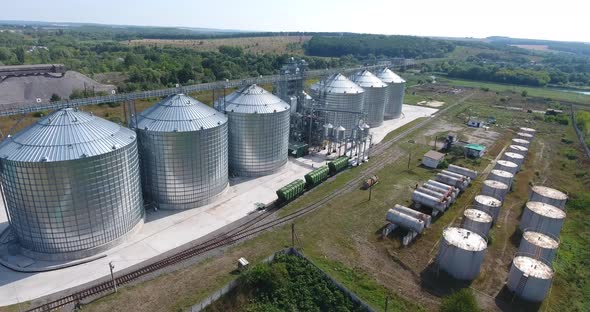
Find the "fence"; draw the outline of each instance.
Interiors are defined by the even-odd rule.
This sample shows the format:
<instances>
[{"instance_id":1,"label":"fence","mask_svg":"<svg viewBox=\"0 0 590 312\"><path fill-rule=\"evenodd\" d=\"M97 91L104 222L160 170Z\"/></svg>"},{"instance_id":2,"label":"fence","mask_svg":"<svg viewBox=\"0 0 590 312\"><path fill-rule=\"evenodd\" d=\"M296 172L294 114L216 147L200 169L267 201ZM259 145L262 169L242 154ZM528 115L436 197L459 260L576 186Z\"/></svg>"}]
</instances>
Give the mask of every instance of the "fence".
<instances>
[{"instance_id":1,"label":"fence","mask_svg":"<svg viewBox=\"0 0 590 312\"><path fill-rule=\"evenodd\" d=\"M374 312L374 310L365 303L352 292L331 277L324 271L318 267L310 260L297 250L294 248L288 248L277 252L264 259L262 263L269 263L274 260L275 257L280 254L286 254L299 257L304 259L311 264L328 280L341 291L349 297L354 303L360 305L366 312ZM199 303L191 307L188 311L193 312L199 312L206 308L224 295L230 292L238 286L238 280L234 279Z\"/></svg>"},{"instance_id":2,"label":"fence","mask_svg":"<svg viewBox=\"0 0 590 312\"><path fill-rule=\"evenodd\" d=\"M571 109L571 117L574 128L579 139L585 151L588 158L590 158L590 149L586 143L584 137L581 132L576 123L575 116L575 112L572 104Z\"/></svg>"}]
</instances>

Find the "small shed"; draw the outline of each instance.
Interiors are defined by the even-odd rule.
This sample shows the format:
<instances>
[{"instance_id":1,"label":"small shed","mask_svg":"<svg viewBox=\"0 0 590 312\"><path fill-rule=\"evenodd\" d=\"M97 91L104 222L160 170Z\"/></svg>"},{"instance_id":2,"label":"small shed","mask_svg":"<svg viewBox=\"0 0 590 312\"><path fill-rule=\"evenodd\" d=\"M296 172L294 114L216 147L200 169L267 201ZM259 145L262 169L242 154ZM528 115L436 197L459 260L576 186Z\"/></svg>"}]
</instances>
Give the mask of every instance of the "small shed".
<instances>
[{"instance_id":1,"label":"small shed","mask_svg":"<svg viewBox=\"0 0 590 312\"><path fill-rule=\"evenodd\" d=\"M479 158L483 156L485 154L486 148L484 145L471 143L465 146L466 156L468 157Z\"/></svg>"},{"instance_id":2,"label":"small shed","mask_svg":"<svg viewBox=\"0 0 590 312\"><path fill-rule=\"evenodd\" d=\"M422 159L422 164L427 167L436 169L438 166L444 159L445 154L435 151L431 150L424 154L424 155Z\"/></svg>"},{"instance_id":3,"label":"small shed","mask_svg":"<svg viewBox=\"0 0 590 312\"><path fill-rule=\"evenodd\" d=\"M467 125L471 127L478 127L476 128L482 127L484 126L484 122L476 117L469 117L468 122L467 120Z\"/></svg>"}]
</instances>

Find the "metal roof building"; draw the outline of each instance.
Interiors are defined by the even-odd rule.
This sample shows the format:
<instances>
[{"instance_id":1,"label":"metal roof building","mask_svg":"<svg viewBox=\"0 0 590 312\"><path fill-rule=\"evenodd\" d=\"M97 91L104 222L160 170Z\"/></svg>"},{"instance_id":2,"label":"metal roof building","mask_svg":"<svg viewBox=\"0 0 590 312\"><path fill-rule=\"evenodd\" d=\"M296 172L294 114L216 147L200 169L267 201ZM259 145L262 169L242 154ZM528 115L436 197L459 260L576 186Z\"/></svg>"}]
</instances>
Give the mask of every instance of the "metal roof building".
<instances>
[{"instance_id":1,"label":"metal roof building","mask_svg":"<svg viewBox=\"0 0 590 312\"><path fill-rule=\"evenodd\" d=\"M167 97L139 115L137 124L137 128L144 195L147 201L162 209L186 209L198 207L209 203L219 196L228 186L228 132L227 117L222 113L184 94L178 94Z\"/></svg>"},{"instance_id":2,"label":"metal roof building","mask_svg":"<svg viewBox=\"0 0 590 312\"><path fill-rule=\"evenodd\" d=\"M251 85L242 88L225 97L222 109L227 113L229 121L229 167L232 174L240 176L260 176L274 173L278 171L286 164L288 155L288 143L290 127L290 106L279 98L260 87L256 85Z\"/></svg>"},{"instance_id":3,"label":"metal roof building","mask_svg":"<svg viewBox=\"0 0 590 312\"><path fill-rule=\"evenodd\" d=\"M374 74L367 70L363 70L358 72L351 77L351 80L364 89L365 92L363 109L366 116L364 120L370 127L377 127L383 124L385 108L388 102L388 85L375 76Z\"/></svg>"},{"instance_id":4,"label":"metal roof building","mask_svg":"<svg viewBox=\"0 0 590 312\"><path fill-rule=\"evenodd\" d=\"M144 215L135 133L129 129L77 109L67 108L58 111L46 117L12 137L7 138L0 147L1 176L11 228L21 246L27 249L22 251L36 258L53 259L73 259L86 257L102 251L121 241L124 237L142 224Z\"/></svg>"},{"instance_id":5,"label":"metal roof building","mask_svg":"<svg viewBox=\"0 0 590 312\"><path fill-rule=\"evenodd\" d=\"M388 101L385 107L384 113L384 117L386 120L399 118L402 112L402 108L405 92L405 85L406 81L388 68L384 68L384 69L376 73L376 75L379 79L388 84Z\"/></svg>"}]
</instances>

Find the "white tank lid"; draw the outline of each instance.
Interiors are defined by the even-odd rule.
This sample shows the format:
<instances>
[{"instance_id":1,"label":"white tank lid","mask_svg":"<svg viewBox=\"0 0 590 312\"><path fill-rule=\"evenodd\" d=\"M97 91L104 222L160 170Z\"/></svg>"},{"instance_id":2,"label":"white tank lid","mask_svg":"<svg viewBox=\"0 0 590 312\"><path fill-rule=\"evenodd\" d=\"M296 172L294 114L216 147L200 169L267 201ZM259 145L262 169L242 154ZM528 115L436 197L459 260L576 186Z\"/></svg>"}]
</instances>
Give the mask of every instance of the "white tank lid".
<instances>
[{"instance_id":1,"label":"white tank lid","mask_svg":"<svg viewBox=\"0 0 590 312\"><path fill-rule=\"evenodd\" d=\"M488 206L495 207L500 207L502 203L501 201L493 197L486 195L477 195L474 200L481 204Z\"/></svg>"},{"instance_id":2,"label":"white tank lid","mask_svg":"<svg viewBox=\"0 0 590 312\"><path fill-rule=\"evenodd\" d=\"M504 155L511 158L519 159L523 159L524 157L525 156L516 153L510 152L506 152Z\"/></svg>"},{"instance_id":3,"label":"white tank lid","mask_svg":"<svg viewBox=\"0 0 590 312\"><path fill-rule=\"evenodd\" d=\"M523 144L530 144L530 142L526 140L517 138L515 138L511 140L514 141L512 142Z\"/></svg>"},{"instance_id":4,"label":"white tank lid","mask_svg":"<svg viewBox=\"0 0 590 312\"><path fill-rule=\"evenodd\" d=\"M487 213L480 210L474 209L467 209L463 212L465 217L480 223L489 223L493 220L491 216Z\"/></svg>"},{"instance_id":5,"label":"white tank lid","mask_svg":"<svg viewBox=\"0 0 590 312\"><path fill-rule=\"evenodd\" d=\"M490 171L492 172L491 173L497 176L503 177L506 178L513 178L514 176L515 175L509 172L504 170L494 169Z\"/></svg>"},{"instance_id":6,"label":"white tank lid","mask_svg":"<svg viewBox=\"0 0 590 312\"><path fill-rule=\"evenodd\" d=\"M537 246L547 249L557 249L559 245L559 242L553 238L545 234L539 232L531 231L525 231L523 234L523 238L529 242Z\"/></svg>"},{"instance_id":7,"label":"white tank lid","mask_svg":"<svg viewBox=\"0 0 590 312\"><path fill-rule=\"evenodd\" d=\"M517 135L523 137L532 138L533 136L533 135L528 133L522 132L518 132Z\"/></svg>"},{"instance_id":8,"label":"white tank lid","mask_svg":"<svg viewBox=\"0 0 590 312\"><path fill-rule=\"evenodd\" d=\"M530 201L526 203L526 207L532 211L542 216L554 219L564 219L566 216L566 212L552 205L540 202L534 201Z\"/></svg>"},{"instance_id":9,"label":"white tank lid","mask_svg":"<svg viewBox=\"0 0 590 312\"><path fill-rule=\"evenodd\" d=\"M514 144L509 146L511 149L518 150L523 152L528 151L528 148L525 147L520 145L514 145Z\"/></svg>"},{"instance_id":10,"label":"white tank lid","mask_svg":"<svg viewBox=\"0 0 590 312\"><path fill-rule=\"evenodd\" d=\"M481 251L487 248L487 243L483 237L476 233L472 231L466 229L455 227L448 227L443 232L443 236L446 241L450 244L459 248L470 251Z\"/></svg>"},{"instance_id":11,"label":"white tank lid","mask_svg":"<svg viewBox=\"0 0 590 312\"><path fill-rule=\"evenodd\" d=\"M543 186L533 186L532 188L533 192L534 192L546 197L558 200L565 200L569 197L564 193L555 189Z\"/></svg>"},{"instance_id":12,"label":"white tank lid","mask_svg":"<svg viewBox=\"0 0 590 312\"><path fill-rule=\"evenodd\" d=\"M504 160L498 160L497 163L505 167L509 167L516 168L518 165L515 163L510 161Z\"/></svg>"},{"instance_id":13,"label":"white tank lid","mask_svg":"<svg viewBox=\"0 0 590 312\"><path fill-rule=\"evenodd\" d=\"M553 270L546 264L539 260L524 256L516 256L513 261L516 267L520 270L525 274L531 277L542 279L548 279L552 278L553 274Z\"/></svg>"},{"instance_id":14,"label":"white tank lid","mask_svg":"<svg viewBox=\"0 0 590 312\"><path fill-rule=\"evenodd\" d=\"M521 126L520 130L526 132L534 132L532 133L536 132L536 130L532 128L522 127Z\"/></svg>"},{"instance_id":15,"label":"white tank lid","mask_svg":"<svg viewBox=\"0 0 590 312\"><path fill-rule=\"evenodd\" d=\"M485 180L483 183L488 186L497 189L508 189L508 185L502 182L493 180Z\"/></svg>"}]
</instances>

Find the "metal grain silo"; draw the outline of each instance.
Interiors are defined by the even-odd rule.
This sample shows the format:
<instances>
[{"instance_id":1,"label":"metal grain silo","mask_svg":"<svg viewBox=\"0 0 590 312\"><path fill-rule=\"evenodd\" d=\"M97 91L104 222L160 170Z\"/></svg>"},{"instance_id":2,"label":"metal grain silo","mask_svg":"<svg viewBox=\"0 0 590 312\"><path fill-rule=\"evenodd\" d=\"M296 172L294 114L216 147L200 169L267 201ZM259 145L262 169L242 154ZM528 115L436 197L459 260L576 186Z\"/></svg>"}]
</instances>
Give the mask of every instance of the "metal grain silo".
<instances>
[{"instance_id":1,"label":"metal grain silo","mask_svg":"<svg viewBox=\"0 0 590 312\"><path fill-rule=\"evenodd\" d=\"M539 259L535 259L528 255L517 254L517 255L513 260L506 285L509 290L513 292L522 299L534 302L538 302L543 301L549 290L554 272L550 265L546 262Z\"/></svg>"},{"instance_id":2,"label":"metal grain silo","mask_svg":"<svg viewBox=\"0 0 590 312\"><path fill-rule=\"evenodd\" d=\"M351 80L359 86L363 88L365 92L364 99L364 109L365 117L364 121L371 127L377 127L383 124L385 108L388 102L388 85L375 76L374 74L367 70L363 70L358 72L351 77Z\"/></svg>"},{"instance_id":3,"label":"metal grain silo","mask_svg":"<svg viewBox=\"0 0 590 312\"><path fill-rule=\"evenodd\" d=\"M310 88L311 95L315 98L319 110L323 111L325 118L325 123L330 123L336 127L341 126L346 129L346 136L351 135L353 129L360 125L360 122L363 118L364 97L365 93L363 89L341 74L333 74L324 80L312 85Z\"/></svg>"},{"instance_id":4,"label":"metal grain silo","mask_svg":"<svg viewBox=\"0 0 590 312\"><path fill-rule=\"evenodd\" d=\"M463 228L470 230L485 237L487 237L491 228L493 219L491 215L487 213L477 209L466 209L463 214L462 227Z\"/></svg>"},{"instance_id":5,"label":"metal grain silo","mask_svg":"<svg viewBox=\"0 0 590 312\"><path fill-rule=\"evenodd\" d=\"M137 128L142 174L142 184L146 200L162 209L188 209L204 205L211 202L221 194L228 187L228 158L227 117L222 113L183 94L178 94L167 97L139 115Z\"/></svg>"},{"instance_id":6,"label":"metal grain silo","mask_svg":"<svg viewBox=\"0 0 590 312\"><path fill-rule=\"evenodd\" d=\"M229 168L232 175L253 177L267 175L277 172L287 163L290 122L290 106L279 98L256 85L251 85L242 88L225 97L223 108L229 119Z\"/></svg>"},{"instance_id":7,"label":"metal grain silo","mask_svg":"<svg viewBox=\"0 0 590 312\"><path fill-rule=\"evenodd\" d=\"M393 119L401 117L403 103L405 91L405 85L406 81L389 69L385 68L377 72L376 76L388 85L388 101L385 107L384 113L384 117L386 120Z\"/></svg>"},{"instance_id":8,"label":"metal grain silo","mask_svg":"<svg viewBox=\"0 0 590 312\"><path fill-rule=\"evenodd\" d=\"M485 254L487 247L487 242L485 238L474 232L466 229L454 227L449 227L443 230L443 236L440 242L439 251L437 257L437 263L441 269L448 273L456 279L465 280L473 280L478 276Z\"/></svg>"},{"instance_id":9,"label":"metal grain silo","mask_svg":"<svg viewBox=\"0 0 590 312\"><path fill-rule=\"evenodd\" d=\"M135 132L119 125L77 109L67 108L58 111L46 117L12 137L6 139L0 147L1 176L11 228L21 246L27 249L22 251L38 258L60 260L83 258L103 251L117 244L143 224L144 213Z\"/></svg>"},{"instance_id":10,"label":"metal grain silo","mask_svg":"<svg viewBox=\"0 0 590 312\"><path fill-rule=\"evenodd\" d=\"M567 201L568 196L564 193L555 189L543 186L533 186L531 194L529 198L530 201L537 201L549 204L561 209L565 209L565 205Z\"/></svg>"},{"instance_id":11,"label":"metal grain silo","mask_svg":"<svg viewBox=\"0 0 590 312\"><path fill-rule=\"evenodd\" d=\"M488 179L501 182L505 184L510 188L511 187L514 176L515 175L507 171L495 169L493 169L488 176Z\"/></svg>"},{"instance_id":12,"label":"metal grain silo","mask_svg":"<svg viewBox=\"0 0 590 312\"><path fill-rule=\"evenodd\" d=\"M552 205L545 203L534 201L530 201L525 204L525 208L522 215L519 228L523 231L528 229L558 237L559 236L566 217L566 212Z\"/></svg>"},{"instance_id":13,"label":"metal grain silo","mask_svg":"<svg viewBox=\"0 0 590 312\"><path fill-rule=\"evenodd\" d=\"M494 223L498 218L502 203L502 201L493 197L479 194L474 199L473 206L474 208L485 212L489 214L493 217Z\"/></svg>"},{"instance_id":14,"label":"metal grain silo","mask_svg":"<svg viewBox=\"0 0 590 312\"><path fill-rule=\"evenodd\" d=\"M524 231L522 238L520 242L518 252L524 254L535 255L535 258L539 258L551 263L557 254L557 250L559 246L559 240L555 237L546 234L533 231Z\"/></svg>"},{"instance_id":15,"label":"metal grain silo","mask_svg":"<svg viewBox=\"0 0 590 312\"><path fill-rule=\"evenodd\" d=\"M508 192L509 188L506 184L498 181L490 180L487 180L483 181L481 194L484 195L490 196L499 200L503 201Z\"/></svg>"}]
</instances>

